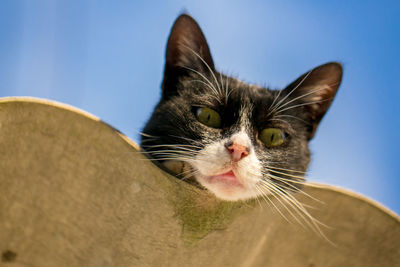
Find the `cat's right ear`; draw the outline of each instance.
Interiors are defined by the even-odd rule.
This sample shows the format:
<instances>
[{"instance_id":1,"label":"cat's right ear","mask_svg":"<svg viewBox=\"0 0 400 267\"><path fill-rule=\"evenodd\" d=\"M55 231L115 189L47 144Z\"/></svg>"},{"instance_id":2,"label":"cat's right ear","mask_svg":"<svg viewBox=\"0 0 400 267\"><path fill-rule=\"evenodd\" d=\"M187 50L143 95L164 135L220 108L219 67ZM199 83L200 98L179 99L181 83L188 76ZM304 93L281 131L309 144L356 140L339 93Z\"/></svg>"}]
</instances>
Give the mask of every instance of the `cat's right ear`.
<instances>
[{"instance_id":1,"label":"cat's right ear","mask_svg":"<svg viewBox=\"0 0 400 267\"><path fill-rule=\"evenodd\" d=\"M323 65L319 66L304 74L282 91L291 99L292 107L285 107L286 110L296 107L303 108L308 116L310 131L308 139L312 139L321 120L331 104L341 83L343 70L341 64L336 62L330 62Z\"/></svg>"},{"instance_id":2,"label":"cat's right ear","mask_svg":"<svg viewBox=\"0 0 400 267\"><path fill-rule=\"evenodd\" d=\"M186 14L181 14L176 20L171 30L167 44L166 55L166 60L164 72L164 77L162 85L163 97L174 94L176 91L176 87L177 83L182 76L189 75L191 71L193 74L198 73L206 75L210 72L216 71L215 69L210 50L204 35L196 21L190 16Z\"/></svg>"}]
</instances>

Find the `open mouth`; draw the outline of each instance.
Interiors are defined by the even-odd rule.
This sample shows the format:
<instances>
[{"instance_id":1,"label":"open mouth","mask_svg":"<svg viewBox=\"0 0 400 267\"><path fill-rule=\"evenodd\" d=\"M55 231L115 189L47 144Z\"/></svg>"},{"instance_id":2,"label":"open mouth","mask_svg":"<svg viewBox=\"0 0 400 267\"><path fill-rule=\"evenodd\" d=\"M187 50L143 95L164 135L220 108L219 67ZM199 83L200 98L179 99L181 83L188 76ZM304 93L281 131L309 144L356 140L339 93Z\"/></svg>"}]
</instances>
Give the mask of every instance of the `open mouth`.
<instances>
[{"instance_id":1,"label":"open mouth","mask_svg":"<svg viewBox=\"0 0 400 267\"><path fill-rule=\"evenodd\" d=\"M243 185L236 176L233 172L232 169L231 171L221 174L213 176L209 176L207 180L212 184L215 183L220 183L225 184L231 186L238 186L243 187Z\"/></svg>"}]
</instances>

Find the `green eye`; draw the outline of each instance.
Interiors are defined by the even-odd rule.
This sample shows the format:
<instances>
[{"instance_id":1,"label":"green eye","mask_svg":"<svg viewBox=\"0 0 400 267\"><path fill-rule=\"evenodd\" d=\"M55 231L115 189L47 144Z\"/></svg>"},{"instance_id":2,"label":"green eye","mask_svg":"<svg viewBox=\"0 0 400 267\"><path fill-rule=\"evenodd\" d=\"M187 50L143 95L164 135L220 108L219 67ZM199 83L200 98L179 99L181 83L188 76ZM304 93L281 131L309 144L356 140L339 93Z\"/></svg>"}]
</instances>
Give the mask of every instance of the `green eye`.
<instances>
[{"instance_id":1,"label":"green eye","mask_svg":"<svg viewBox=\"0 0 400 267\"><path fill-rule=\"evenodd\" d=\"M259 136L259 139L265 144L270 147L273 147L281 145L285 140L286 136L286 135L281 129L275 128L267 128L262 130Z\"/></svg>"},{"instance_id":2,"label":"green eye","mask_svg":"<svg viewBox=\"0 0 400 267\"><path fill-rule=\"evenodd\" d=\"M205 125L211 127L215 128L219 128L221 125L221 118L219 114L215 111L209 108L203 107L205 108L198 108L196 111L196 116L199 121L200 122Z\"/></svg>"}]
</instances>

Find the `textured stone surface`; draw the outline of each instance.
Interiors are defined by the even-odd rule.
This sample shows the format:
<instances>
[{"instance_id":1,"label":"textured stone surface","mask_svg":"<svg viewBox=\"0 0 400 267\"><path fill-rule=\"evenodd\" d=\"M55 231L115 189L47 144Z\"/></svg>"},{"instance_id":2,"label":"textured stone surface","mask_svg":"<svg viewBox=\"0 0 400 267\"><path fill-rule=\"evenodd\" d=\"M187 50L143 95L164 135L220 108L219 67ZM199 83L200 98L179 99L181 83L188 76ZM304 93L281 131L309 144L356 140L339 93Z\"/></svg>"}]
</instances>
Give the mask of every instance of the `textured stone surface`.
<instances>
[{"instance_id":1,"label":"textured stone surface","mask_svg":"<svg viewBox=\"0 0 400 267\"><path fill-rule=\"evenodd\" d=\"M137 145L111 127L92 116L74 108L48 101L20 98L2 98L0 102L0 249L1 257L0 266L309 266L400 266L400 225L399 217L372 201L344 190L322 185L316 188L307 188L305 192L325 203L318 203L301 194L295 195L298 200L317 208L309 210L313 216L331 228L320 227L331 243L309 229L301 227L278 202L274 202L292 223L288 223L278 212L264 202L232 203L220 202L206 192L171 177L159 169L139 153Z\"/></svg>"}]
</instances>

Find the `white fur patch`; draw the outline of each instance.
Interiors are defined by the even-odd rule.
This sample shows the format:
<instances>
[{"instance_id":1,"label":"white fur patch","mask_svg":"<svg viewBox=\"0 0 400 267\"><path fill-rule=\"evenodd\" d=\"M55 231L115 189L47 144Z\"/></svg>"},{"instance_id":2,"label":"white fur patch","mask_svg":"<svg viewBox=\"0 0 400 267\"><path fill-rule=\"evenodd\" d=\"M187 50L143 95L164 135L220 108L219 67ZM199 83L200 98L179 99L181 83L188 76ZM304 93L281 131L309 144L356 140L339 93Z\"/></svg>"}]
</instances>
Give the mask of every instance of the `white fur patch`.
<instances>
[{"instance_id":1,"label":"white fur patch","mask_svg":"<svg viewBox=\"0 0 400 267\"><path fill-rule=\"evenodd\" d=\"M219 198L232 201L241 200L257 197L262 194L257 190L256 186L263 177L261 164L257 157L249 137L243 129L240 132L236 133L229 138L207 145L196 156L191 164L196 171L195 178L199 183L213 193ZM236 162L233 161L225 145L229 140L237 144L248 147L250 152L247 156ZM213 183L210 177L216 176L232 171L242 186L226 183Z\"/></svg>"}]
</instances>

